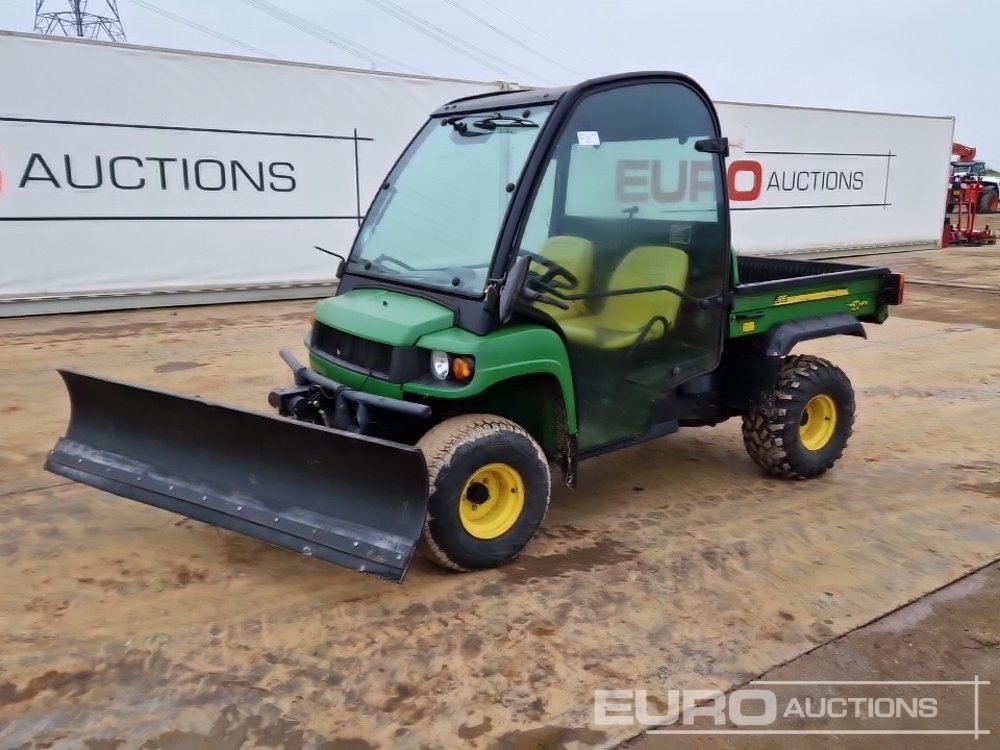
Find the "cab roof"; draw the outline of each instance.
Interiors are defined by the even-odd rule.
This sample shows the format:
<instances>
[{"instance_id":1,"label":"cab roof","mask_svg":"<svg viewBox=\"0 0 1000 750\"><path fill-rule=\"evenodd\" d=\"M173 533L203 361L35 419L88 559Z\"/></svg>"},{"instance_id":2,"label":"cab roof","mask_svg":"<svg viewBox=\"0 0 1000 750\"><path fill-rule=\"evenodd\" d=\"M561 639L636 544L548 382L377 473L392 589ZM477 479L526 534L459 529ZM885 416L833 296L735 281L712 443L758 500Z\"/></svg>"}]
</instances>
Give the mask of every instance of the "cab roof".
<instances>
[{"instance_id":1,"label":"cab roof","mask_svg":"<svg viewBox=\"0 0 1000 750\"><path fill-rule=\"evenodd\" d=\"M451 114L479 112L504 107L515 107L554 103L562 99L576 99L592 89L606 87L623 86L658 81L674 81L684 83L699 92L705 100L710 99L698 83L688 76L672 71L641 71L615 74L583 81L574 85L554 88L543 88L508 91L499 91L474 95L454 100L440 107L432 113L431 117L439 117Z\"/></svg>"},{"instance_id":2,"label":"cab roof","mask_svg":"<svg viewBox=\"0 0 1000 750\"><path fill-rule=\"evenodd\" d=\"M475 112L498 108L515 107L554 103L573 87L568 86L556 88L499 91L473 95L454 100L440 107L432 113L432 117L440 116L462 112Z\"/></svg>"}]
</instances>

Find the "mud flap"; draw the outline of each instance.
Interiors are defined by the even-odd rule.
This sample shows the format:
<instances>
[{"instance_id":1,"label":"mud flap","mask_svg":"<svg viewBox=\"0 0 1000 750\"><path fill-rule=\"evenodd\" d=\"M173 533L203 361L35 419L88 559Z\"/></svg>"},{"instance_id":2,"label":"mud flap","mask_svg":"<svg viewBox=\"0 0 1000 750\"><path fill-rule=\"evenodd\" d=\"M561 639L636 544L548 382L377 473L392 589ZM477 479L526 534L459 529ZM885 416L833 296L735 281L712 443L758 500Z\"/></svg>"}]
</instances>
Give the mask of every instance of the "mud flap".
<instances>
[{"instance_id":1,"label":"mud flap","mask_svg":"<svg viewBox=\"0 0 1000 750\"><path fill-rule=\"evenodd\" d=\"M74 481L258 539L269 544L398 582L404 578L420 536L428 502L428 480L424 456L418 448L124 383L60 369L69 394L72 413L66 435L58 441L46 460L45 469Z\"/></svg>"}]
</instances>

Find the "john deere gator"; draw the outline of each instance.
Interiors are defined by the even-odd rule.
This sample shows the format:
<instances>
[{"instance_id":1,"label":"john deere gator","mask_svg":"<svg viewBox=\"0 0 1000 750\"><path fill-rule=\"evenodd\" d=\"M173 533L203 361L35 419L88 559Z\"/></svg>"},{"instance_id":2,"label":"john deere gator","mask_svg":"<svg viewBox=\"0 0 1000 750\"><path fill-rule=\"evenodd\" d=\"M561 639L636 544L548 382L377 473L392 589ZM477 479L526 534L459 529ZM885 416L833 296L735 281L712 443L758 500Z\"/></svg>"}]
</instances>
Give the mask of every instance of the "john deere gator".
<instances>
[{"instance_id":1,"label":"john deere gator","mask_svg":"<svg viewBox=\"0 0 1000 750\"><path fill-rule=\"evenodd\" d=\"M729 148L710 98L694 80L675 73L647 72L604 77L562 89L503 92L453 101L433 112L386 177L337 273L336 295L317 303L305 343L307 362L282 349L291 377L267 396L272 413L259 413L62 369L72 406L70 425L49 456L45 468L72 480L369 574L401 581L421 540L430 558L450 570L469 571L504 565L528 545L547 515L553 474L575 487L581 461L692 427L740 419L747 452L763 471L786 480L819 477L841 457L853 429L856 402L848 376L831 362L796 350L805 341L835 335L866 336L864 324L881 324L903 295L903 278L885 268L737 255L732 251L725 165Z\"/></svg>"}]
</instances>

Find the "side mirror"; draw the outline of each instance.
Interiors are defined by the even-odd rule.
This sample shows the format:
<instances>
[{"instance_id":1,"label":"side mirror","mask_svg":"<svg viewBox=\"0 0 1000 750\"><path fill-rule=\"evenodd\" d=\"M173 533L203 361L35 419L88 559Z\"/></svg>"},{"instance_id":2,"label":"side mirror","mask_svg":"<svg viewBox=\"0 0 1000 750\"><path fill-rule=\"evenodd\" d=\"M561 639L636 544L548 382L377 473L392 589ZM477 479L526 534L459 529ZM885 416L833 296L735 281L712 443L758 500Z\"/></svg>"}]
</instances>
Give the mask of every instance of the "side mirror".
<instances>
[{"instance_id":1,"label":"side mirror","mask_svg":"<svg viewBox=\"0 0 1000 750\"><path fill-rule=\"evenodd\" d=\"M715 137L696 141L694 145L696 151L708 153L719 153L726 159L729 155L729 141L727 137Z\"/></svg>"},{"instance_id":2,"label":"side mirror","mask_svg":"<svg viewBox=\"0 0 1000 750\"><path fill-rule=\"evenodd\" d=\"M500 293L498 312L499 323L504 324L508 322L513 312L514 305L525 282L531 259L528 255L519 255L510 269Z\"/></svg>"}]
</instances>

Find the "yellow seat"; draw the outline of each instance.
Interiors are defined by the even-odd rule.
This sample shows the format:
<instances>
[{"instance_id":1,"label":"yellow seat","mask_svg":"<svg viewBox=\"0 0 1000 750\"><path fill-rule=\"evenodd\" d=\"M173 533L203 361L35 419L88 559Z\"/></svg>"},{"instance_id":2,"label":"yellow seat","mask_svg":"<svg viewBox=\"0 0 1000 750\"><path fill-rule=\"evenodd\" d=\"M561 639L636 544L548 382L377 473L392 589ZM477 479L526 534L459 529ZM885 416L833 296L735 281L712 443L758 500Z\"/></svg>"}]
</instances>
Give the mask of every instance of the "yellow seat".
<instances>
[{"instance_id":1,"label":"yellow seat","mask_svg":"<svg viewBox=\"0 0 1000 750\"><path fill-rule=\"evenodd\" d=\"M580 316L561 321L560 326L569 340L576 344L604 349L621 349L632 346L643 336L643 342L651 342L663 337L675 322L682 298L672 292L663 290L607 297L603 308L596 314ZM630 251L615 270L608 285L608 292L665 285L683 291L687 280L689 262L687 254L681 250L667 246L641 246Z\"/></svg>"},{"instance_id":2,"label":"yellow seat","mask_svg":"<svg viewBox=\"0 0 1000 750\"><path fill-rule=\"evenodd\" d=\"M577 288L560 290L569 295L589 293L593 269L594 251L593 243L584 238L572 236L554 236L549 238L538 252L538 254L559 264L575 276L579 282ZM536 303L535 307L557 320L562 320L588 314L589 310L584 300L577 300L569 303L570 309L564 309L550 304ZM549 270L540 264L534 263L532 269L540 274L544 274ZM558 276L556 281L564 281L564 277Z\"/></svg>"}]
</instances>

